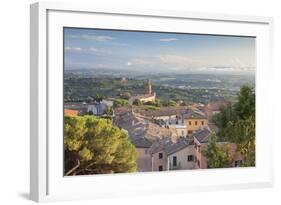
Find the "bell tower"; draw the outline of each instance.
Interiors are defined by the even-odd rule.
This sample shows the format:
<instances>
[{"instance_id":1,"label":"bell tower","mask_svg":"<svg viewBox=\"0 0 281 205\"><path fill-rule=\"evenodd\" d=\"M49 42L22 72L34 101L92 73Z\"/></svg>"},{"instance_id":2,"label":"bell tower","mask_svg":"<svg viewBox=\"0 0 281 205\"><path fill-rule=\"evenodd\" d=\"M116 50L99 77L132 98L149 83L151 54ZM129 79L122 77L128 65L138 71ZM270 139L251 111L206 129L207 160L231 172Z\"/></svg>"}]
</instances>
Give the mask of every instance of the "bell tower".
<instances>
[{"instance_id":1,"label":"bell tower","mask_svg":"<svg viewBox=\"0 0 281 205\"><path fill-rule=\"evenodd\" d=\"M151 81L149 80L147 80L147 87L146 85L147 89L146 87L147 90L147 94L151 95L152 93L152 88Z\"/></svg>"}]
</instances>

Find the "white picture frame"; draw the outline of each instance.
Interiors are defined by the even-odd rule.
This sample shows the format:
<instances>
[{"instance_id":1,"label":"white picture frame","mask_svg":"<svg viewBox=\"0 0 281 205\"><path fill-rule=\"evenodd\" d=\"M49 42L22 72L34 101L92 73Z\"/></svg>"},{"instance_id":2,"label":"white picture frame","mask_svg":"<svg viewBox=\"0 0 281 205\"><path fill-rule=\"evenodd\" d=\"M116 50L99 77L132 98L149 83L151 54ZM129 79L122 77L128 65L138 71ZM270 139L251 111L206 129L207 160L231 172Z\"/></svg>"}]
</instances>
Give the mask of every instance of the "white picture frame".
<instances>
[{"instance_id":1,"label":"white picture frame","mask_svg":"<svg viewBox=\"0 0 281 205\"><path fill-rule=\"evenodd\" d=\"M273 19L269 17L246 16L178 11L165 11L116 8L98 8L94 5L62 3L53 3L40 2L31 5L30 25L30 75L31 79L30 86L30 116L31 120L30 135L30 198L36 202L58 200L87 199L148 194L157 194L181 192L215 190L258 187L269 187L273 185L273 132L270 128L270 123L273 118L270 112L262 108L271 106L272 94L267 91L271 89L272 66ZM256 58L256 131L257 135L256 154L256 167L252 168L202 170L194 170L158 173L145 173L91 176L63 177L63 154L62 120L63 116L62 97L63 68L62 31L63 26L74 27L99 28L134 30L181 32L232 35L257 36ZM183 183L185 178L187 183Z\"/></svg>"}]
</instances>

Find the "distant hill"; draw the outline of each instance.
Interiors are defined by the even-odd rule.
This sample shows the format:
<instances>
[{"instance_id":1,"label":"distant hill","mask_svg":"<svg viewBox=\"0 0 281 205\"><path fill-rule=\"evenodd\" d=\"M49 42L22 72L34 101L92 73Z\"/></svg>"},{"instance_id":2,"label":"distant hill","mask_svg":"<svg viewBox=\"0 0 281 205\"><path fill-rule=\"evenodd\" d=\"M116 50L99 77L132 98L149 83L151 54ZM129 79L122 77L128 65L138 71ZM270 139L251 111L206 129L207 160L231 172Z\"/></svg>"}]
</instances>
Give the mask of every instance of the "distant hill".
<instances>
[{"instance_id":1,"label":"distant hill","mask_svg":"<svg viewBox=\"0 0 281 205\"><path fill-rule=\"evenodd\" d=\"M167 73L163 74L151 74L129 73L123 71L117 72L113 70L106 70L102 69L98 70L71 70L65 72L64 79L64 97L65 101L84 101L93 98L97 95L103 96L106 98L114 98L123 93L129 94L144 93L145 91L145 83L147 79L151 79L153 92L156 92L156 97L164 100L187 101L205 103L211 100L218 100L223 99L232 100L241 86L246 84L255 87L255 75L253 74L246 75L232 74L171 74Z\"/></svg>"}]
</instances>

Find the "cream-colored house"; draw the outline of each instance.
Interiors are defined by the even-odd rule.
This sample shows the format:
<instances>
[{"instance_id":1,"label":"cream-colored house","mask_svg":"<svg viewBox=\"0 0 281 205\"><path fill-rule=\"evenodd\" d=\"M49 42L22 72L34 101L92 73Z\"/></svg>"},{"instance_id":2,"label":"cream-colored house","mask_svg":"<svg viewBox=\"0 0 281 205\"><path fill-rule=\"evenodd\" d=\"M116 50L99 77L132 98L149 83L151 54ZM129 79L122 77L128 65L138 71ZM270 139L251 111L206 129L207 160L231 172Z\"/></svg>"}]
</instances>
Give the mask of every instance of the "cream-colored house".
<instances>
[{"instance_id":1,"label":"cream-colored house","mask_svg":"<svg viewBox=\"0 0 281 205\"><path fill-rule=\"evenodd\" d=\"M152 171L160 171L179 170L192 169L195 167L194 164L194 150L193 143L189 138L181 137L175 142L165 139L167 140L158 141L153 144L151 149L152 163Z\"/></svg>"},{"instance_id":2,"label":"cream-colored house","mask_svg":"<svg viewBox=\"0 0 281 205\"><path fill-rule=\"evenodd\" d=\"M194 159L194 148L192 143L186 138L180 138L177 143L170 147L166 150L167 154L167 166L168 164L167 170L180 170L193 169L195 168Z\"/></svg>"},{"instance_id":3,"label":"cream-colored house","mask_svg":"<svg viewBox=\"0 0 281 205\"><path fill-rule=\"evenodd\" d=\"M150 149L150 151L152 162L152 171L167 171L168 168L167 163L167 159L166 148L172 144L174 143L169 138L165 138L163 139L159 139L155 141L152 145Z\"/></svg>"},{"instance_id":4,"label":"cream-colored house","mask_svg":"<svg viewBox=\"0 0 281 205\"><path fill-rule=\"evenodd\" d=\"M152 163L152 171L166 171L168 170L167 161L167 156L164 150L159 150L161 151L156 152L151 155Z\"/></svg>"},{"instance_id":5,"label":"cream-colored house","mask_svg":"<svg viewBox=\"0 0 281 205\"><path fill-rule=\"evenodd\" d=\"M145 172L152 171L152 159L149 150L152 144L148 139L144 138L139 138L134 140L131 142L135 145L137 153L137 168L138 172Z\"/></svg>"}]
</instances>

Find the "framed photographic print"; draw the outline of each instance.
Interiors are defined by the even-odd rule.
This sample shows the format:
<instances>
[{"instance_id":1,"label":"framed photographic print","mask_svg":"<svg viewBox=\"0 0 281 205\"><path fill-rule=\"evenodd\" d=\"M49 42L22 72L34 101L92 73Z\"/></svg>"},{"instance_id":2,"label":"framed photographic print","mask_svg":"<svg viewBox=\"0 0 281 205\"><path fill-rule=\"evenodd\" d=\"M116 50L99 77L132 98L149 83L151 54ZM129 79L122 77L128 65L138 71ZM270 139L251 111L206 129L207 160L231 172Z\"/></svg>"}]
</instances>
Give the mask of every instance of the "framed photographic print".
<instances>
[{"instance_id":1,"label":"framed photographic print","mask_svg":"<svg viewBox=\"0 0 281 205\"><path fill-rule=\"evenodd\" d=\"M36 3L31 6L31 182L31 199L37 201L64 200L149 194L259 187L272 186L273 178L271 115L265 108L270 106L271 73L272 19L268 17L260 17L197 13L178 11L165 11L106 8L97 8L93 5L82 5L55 3Z\"/></svg>"}]
</instances>

